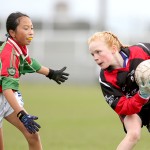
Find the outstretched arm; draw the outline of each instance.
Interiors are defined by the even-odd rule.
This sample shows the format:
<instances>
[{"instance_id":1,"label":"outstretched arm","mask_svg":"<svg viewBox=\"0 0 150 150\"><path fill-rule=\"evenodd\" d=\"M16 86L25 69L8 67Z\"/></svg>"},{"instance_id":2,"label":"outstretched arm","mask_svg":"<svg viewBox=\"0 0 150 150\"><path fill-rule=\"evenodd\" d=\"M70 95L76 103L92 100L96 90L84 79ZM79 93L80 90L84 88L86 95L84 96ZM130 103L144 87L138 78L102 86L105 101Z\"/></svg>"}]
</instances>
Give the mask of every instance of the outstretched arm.
<instances>
[{"instance_id":1,"label":"outstretched arm","mask_svg":"<svg viewBox=\"0 0 150 150\"><path fill-rule=\"evenodd\" d=\"M49 68L45 67L46 66L41 66L40 70L37 71L37 73L42 74L46 76L47 76L49 72Z\"/></svg>"},{"instance_id":2,"label":"outstretched arm","mask_svg":"<svg viewBox=\"0 0 150 150\"><path fill-rule=\"evenodd\" d=\"M63 71L65 71L67 67L63 67L62 69L58 70L49 69L49 68L43 66L36 72L42 74L49 78L50 79L54 80L55 81L59 84L60 84L64 82L68 79L69 74L65 72Z\"/></svg>"}]
</instances>

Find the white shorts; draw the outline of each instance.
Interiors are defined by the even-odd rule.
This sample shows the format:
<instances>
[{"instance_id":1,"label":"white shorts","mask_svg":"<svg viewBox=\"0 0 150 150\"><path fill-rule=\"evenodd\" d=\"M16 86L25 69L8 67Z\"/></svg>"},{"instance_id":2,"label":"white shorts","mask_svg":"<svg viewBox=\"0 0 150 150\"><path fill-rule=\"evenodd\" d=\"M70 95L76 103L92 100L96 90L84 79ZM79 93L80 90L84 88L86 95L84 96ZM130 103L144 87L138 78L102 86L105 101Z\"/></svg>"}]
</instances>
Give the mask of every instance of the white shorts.
<instances>
[{"instance_id":1,"label":"white shorts","mask_svg":"<svg viewBox=\"0 0 150 150\"><path fill-rule=\"evenodd\" d=\"M3 119L4 118L11 114L13 112L14 112L13 108L10 106L7 100L4 96L3 93L0 93L0 129L2 127L2 123ZM16 98L21 107L23 107L24 104L21 93L19 92L14 92Z\"/></svg>"}]
</instances>

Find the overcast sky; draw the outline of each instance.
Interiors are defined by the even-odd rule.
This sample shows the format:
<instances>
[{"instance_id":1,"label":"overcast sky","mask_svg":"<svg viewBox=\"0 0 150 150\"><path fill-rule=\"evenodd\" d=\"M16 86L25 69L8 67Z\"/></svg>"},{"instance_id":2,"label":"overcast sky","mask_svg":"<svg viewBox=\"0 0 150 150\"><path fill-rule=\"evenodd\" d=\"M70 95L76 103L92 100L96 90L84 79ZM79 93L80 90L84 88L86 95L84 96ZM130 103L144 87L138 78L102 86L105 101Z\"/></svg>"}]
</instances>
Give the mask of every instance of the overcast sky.
<instances>
[{"instance_id":1,"label":"overcast sky","mask_svg":"<svg viewBox=\"0 0 150 150\"><path fill-rule=\"evenodd\" d=\"M43 18L47 18L52 15L53 15L53 8L54 4L61 0L24 0L26 1L20 0L0 0L1 6L0 16L1 18L5 18L12 12L17 11L21 11L26 13L30 15L31 16L39 18L39 17ZM67 1L70 8L70 12L75 18L77 17L82 18L82 17L86 18L86 17L90 16L92 18L90 19L95 19L98 8L98 4L99 0L89 0L85 1L79 0L64 0L62 1ZM86 1L86 5L85 3ZM87 15L88 13L88 16Z\"/></svg>"},{"instance_id":2,"label":"overcast sky","mask_svg":"<svg viewBox=\"0 0 150 150\"><path fill-rule=\"evenodd\" d=\"M71 16L74 20L77 19L85 19L91 22L91 23L94 22L99 21L103 18L101 17L104 16L106 23L107 27L111 30L117 30L119 29L125 32L127 31L129 32L135 28L135 32L143 32L144 29L149 28L150 21L150 0L86 0L62 0L63 1L67 1L70 9L69 10ZM4 21L10 13L16 11L20 11L27 14L32 18L38 18L42 20L43 19L51 18L53 16L54 4L61 0L25 0L26 1L20 0L0 0L1 7L0 10L0 21L2 20ZM106 12L101 12L103 9L102 1L108 2L107 3Z\"/></svg>"},{"instance_id":3,"label":"overcast sky","mask_svg":"<svg viewBox=\"0 0 150 150\"><path fill-rule=\"evenodd\" d=\"M5 18L12 12L16 11L20 11L24 12L28 14L32 17L43 18L47 18L53 15L53 8L54 4L61 0L25 0L26 1L20 0L0 0L1 7L0 12L0 18ZM149 8L150 4L150 0L104 0L107 1L107 16L109 20L118 18L127 19L131 18L132 19L136 18L141 19L145 19L150 18L150 12ZM100 9L102 0L85 0L87 1L81 0L62 0L63 1L67 1L69 6L70 6L70 14L75 18L87 18L93 21L97 20L99 17Z\"/></svg>"}]
</instances>

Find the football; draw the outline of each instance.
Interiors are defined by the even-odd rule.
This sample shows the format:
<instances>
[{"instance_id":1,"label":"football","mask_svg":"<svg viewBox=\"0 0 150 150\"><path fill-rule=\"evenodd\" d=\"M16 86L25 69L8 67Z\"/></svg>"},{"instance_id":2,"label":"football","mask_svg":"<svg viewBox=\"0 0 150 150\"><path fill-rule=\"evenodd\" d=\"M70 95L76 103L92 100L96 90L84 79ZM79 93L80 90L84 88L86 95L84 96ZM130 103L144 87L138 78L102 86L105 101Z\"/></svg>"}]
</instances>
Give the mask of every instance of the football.
<instances>
[{"instance_id":1,"label":"football","mask_svg":"<svg viewBox=\"0 0 150 150\"><path fill-rule=\"evenodd\" d=\"M140 84L145 85L145 83L150 81L150 59L149 59L147 60L146 60L140 63L137 67L135 71L135 80L137 84L138 85L142 85Z\"/></svg>"}]
</instances>

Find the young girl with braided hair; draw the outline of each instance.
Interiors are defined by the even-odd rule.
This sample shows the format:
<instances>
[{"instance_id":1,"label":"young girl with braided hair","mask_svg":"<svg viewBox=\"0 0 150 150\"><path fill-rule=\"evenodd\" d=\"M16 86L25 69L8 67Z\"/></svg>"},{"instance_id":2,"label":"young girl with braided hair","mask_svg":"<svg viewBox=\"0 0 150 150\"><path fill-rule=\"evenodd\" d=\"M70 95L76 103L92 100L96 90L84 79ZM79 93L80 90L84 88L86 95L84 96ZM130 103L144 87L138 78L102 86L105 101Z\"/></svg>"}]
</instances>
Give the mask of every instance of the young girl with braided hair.
<instances>
[{"instance_id":1,"label":"young girl with braided hair","mask_svg":"<svg viewBox=\"0 0 150 150\"><path fill-rule=\"evenodd\" d=\"M138 86L135 81L134 75L136 67L144 60L150 59L150 43L139 43L135 45L129 46L125 46L121 43L116 35L112 33L107 31L102 32L98 32L92 35L88 40L89 50L95 61L100 68L99 81L103 95L106 101L110 106L119 116L124 128L126 134L124 138L118 146L116 150L132 150L133 148L140 139L141 133L141 128L145 125L147 128L150 132L150 101L149 103L150 93L146 91L147 85Z\"/></svg>"},{"instance_id":2,"label":"young girl with braided hair","mask_svg":"<svg viewBox=\"0 0 150 150\"><path fill-rule=\"evenodd\" d=\"M43 66L34 59L29 57L27 47L31 42L33 38L34 34L33 25L31 19L27 15L20 12L14 12L16 13L11 13L8 17L6 22L7 38L4 43L0 42L2 45L0 48L0 150L4 150L3 140L2 127L2 119L4 118L13 125L20 130L25 137L28 143L29 150L42 150L42 146L39 134L40 125L34 121L38 119L38 117L28 114L23 105L24 103L20 92L19 91L19 79L22 74L31 73L38 73L43 75L55 81L59 84L65 82L68 78L68 74L63 71L67 68L65 67L60 70L53 70Z\"/></svg>"}]
</instances>

